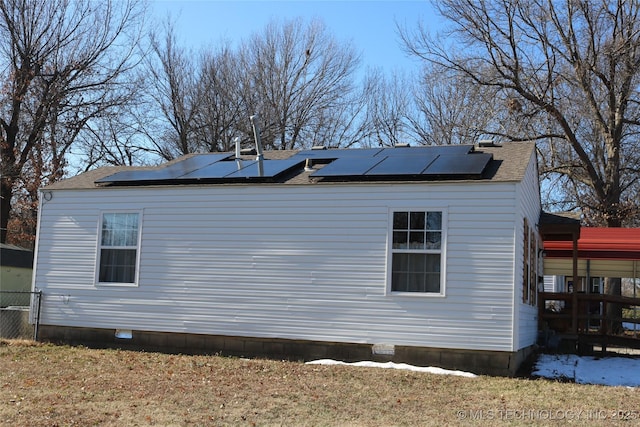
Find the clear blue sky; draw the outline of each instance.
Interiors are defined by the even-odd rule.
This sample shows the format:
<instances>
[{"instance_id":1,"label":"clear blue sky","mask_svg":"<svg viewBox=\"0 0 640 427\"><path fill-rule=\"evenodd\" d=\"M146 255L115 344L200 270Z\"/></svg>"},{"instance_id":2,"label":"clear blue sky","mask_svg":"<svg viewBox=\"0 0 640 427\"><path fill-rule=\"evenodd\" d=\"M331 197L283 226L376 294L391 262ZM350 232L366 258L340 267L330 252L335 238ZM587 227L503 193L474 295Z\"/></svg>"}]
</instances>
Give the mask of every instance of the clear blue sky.
<instances>
[{"instance_id":1,"label":"clear blue sky","mask_svg":"<svg viewBox=\"0 0 640 427\"><path fill-rule=\"evenodd\" d=\"M363 67L381 67L388 72L397 68L409 71L417 69L417 60L408 57L401 49L396 29L396 23L414 28L420 19L434 27L438 21L429 2L425 0L397 1L382 1L336 0L314 1L295 0L281 1L259 1L197 0L184 1L164 0L151 0L151 7L155 19L162 21L169 15L174 24L178 38L185 46L197 49L210 45L214 45L221 40L227 40L233 43L247 38L254 32L262 30L271 19L287 19L302 17L306 19L319 18L323 20L329 32L337 39L343 41L351 41L356 49L361 53Z\"/></svg>"}]
</instances>

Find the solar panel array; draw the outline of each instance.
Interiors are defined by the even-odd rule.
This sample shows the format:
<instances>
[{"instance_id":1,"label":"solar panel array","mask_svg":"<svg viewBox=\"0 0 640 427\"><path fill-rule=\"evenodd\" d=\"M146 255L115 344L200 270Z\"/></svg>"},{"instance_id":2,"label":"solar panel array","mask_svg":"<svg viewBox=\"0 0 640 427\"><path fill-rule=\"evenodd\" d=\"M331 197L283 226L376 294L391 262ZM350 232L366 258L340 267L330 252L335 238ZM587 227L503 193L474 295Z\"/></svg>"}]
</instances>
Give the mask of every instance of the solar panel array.
<instances>
[{"instance_id":1,"label":"solar panel array","mask_svg":"<svg viewBox=\"0 0 640 427\"><path fill-rule=\"evenodd\" d=\"M304 160L300 158L281 160L242 160L233 158L231 153L223 154L206 154L194 156L159 169L126 171L119 172L94 181L98 184L119 185L185 184L194 183L217 182L272 181L293 169L303 166Z\"/></svg>"},{"instance_id":2,"label":"solar panel array","mask_svg":"<svg viewBox=\"0 0 640 427\"><path fill-rule=\"evenodd\" d=\"M387 148L308 150L300 151L288 159L280 160L245 160L235 159L231 153L220 153L196 155L157 169L122 171L100 179L95 183L106 185L136 185L247 182L273 182L301 171L303 165L309 158L318 169L310 175L311 178L332 181L363 181L393 179L412 180L456 179L465 178L481 178L493 155L487 153L475 152L472 145L457 145L455 146L434 146Z\"/></svg>"},{"instance_id":3,"label":"solar panel array","mask_svg":"<svg viewBox=\"0 0 640 427\"><path fill-rule=\"evenodd\" d=\"M327 180L370 180L393 179L416 180L453 179L467 178L476 179L480 178L493 157L488 153L475 152L472 145L456 145L454 146L434 146L412 147L386 148L362 150L310 150L298 153L299 156L305 156L314 160L328 162L310 176ZM347 151L355 152L347 155Z\"/></svg>"}]
</instances>

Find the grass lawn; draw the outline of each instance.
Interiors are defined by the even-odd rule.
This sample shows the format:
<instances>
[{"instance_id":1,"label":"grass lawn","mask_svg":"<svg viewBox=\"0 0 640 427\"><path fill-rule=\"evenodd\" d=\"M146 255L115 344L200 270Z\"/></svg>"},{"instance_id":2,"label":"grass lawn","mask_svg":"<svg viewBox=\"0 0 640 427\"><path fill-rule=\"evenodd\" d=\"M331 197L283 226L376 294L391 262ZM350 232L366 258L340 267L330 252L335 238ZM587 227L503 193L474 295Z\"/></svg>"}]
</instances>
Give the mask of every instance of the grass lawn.
<instances>
[{"instance_id":1,"label":"grass lawn","mask_svg":"<svg viewBox=\"0 0 640 427\"><path fill-rule=\"evenodd\" d=\"M538 379L481 377L469 378L373 368L308 365L301 363L206 356L173 355L115 350L104 350L0 340L0 426L24 426L111 425L135 426L158 425L162 426L275 425L295 426L488 425L556 424L570 422L579 425L630 425L640 422L635 415L640 407L640 389L581 385Z\"/></svg>"}]
</instances>

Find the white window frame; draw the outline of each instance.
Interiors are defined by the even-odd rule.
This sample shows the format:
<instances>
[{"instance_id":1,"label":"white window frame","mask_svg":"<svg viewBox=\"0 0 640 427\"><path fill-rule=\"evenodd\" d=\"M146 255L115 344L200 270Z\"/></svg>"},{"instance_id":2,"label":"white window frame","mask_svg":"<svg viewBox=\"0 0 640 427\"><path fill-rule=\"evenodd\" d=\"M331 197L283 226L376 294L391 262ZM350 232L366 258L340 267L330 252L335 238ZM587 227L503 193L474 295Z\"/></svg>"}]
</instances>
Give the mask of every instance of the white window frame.
<instances>
[{"instance_id":1,"label":"white window frame","mask_svg":"<svg viewBox=\"0 0 640 427\"><path fill-rule=\"evenodd\" d=\"M448 212L446 208L439 207L409 206L395 207L389 208L388 215L387 252L386 294L392 296L428 298L442 298L446 296L446 258L448 219ZM396 252L401 253L440 254L440 292L418 292L396 291L392 290L393 264L393 256ZM393 221L395 212L438 212L442 214L441 233L441 244L440 249L393 249Z\"/></svg>"},{"instance_id":2,"label":"white window frame","mask_svg":"<svg viewBox=\"0 0 640 427\"><path fill-rule=\"evenodd\" d=\"M142 226L143 210L104 210L99 212L99 217L97 233L96 252L96 259L94 277L96 286L105 287L113 286L120 287L138 287L139 281L140 259L142 232ZM136 246L117 246L118 249L135 249L136 251L135 269L134 276L134 282L100 282L100 276L101 256L103 248L110 248L110 246L102 246L102 231L105 214L130 214L132 213L138 214L138 232Z\"/></svg>"}]
</instances>

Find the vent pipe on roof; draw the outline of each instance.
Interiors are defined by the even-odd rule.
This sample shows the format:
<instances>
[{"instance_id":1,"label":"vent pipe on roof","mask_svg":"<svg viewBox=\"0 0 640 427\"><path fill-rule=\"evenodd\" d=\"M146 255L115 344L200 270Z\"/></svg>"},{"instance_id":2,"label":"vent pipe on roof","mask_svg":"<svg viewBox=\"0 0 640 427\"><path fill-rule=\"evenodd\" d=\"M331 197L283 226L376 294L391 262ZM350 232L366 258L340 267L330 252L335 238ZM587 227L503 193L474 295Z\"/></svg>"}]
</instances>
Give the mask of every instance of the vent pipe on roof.
<instances>
[{"instance_id":1,"label":"vent pipe on roof","mask_svg":"<svg viewBox=\"0 0 640 427\"><path fill-rule=\"evenodd\" d=\"M310 172L315 170L313 167L313 163L311 158L307 158L305 162L305 166L304 170L307 172Z\"/></svg>"},{"instance_id":2,"label":"vent pipe on roof","mask_svg":"<svg viewBox=\"0 0 640 427\"><path fill-rule=\"evenodd\" d=\"M250 120L252 125L256 147L256 151L257 155L256 160L260 161L264 159L263 153L260 136L260 129L258 121L258 114L250 116Z\"/></svg>"},{"instance_id":3,"label":"vent pipe on roof","mask_svg":"<svg viewBox=\"0 0 640 427\"><path fill-rule=\"evenodd\" d=\"M478 146L481 147L501 147L501 145L497 144L494 140L490 139L483 139L478 141Z\"/></svg>"},{"instance_id":4,"label":"vent pipe on roof","mask_svg":"<svg viewBox=\"0 0 640 427\"><path fill-rule=\"evenodd\" d=\"M234 137L232 141L234 142L235 146L235 155L236 159L239 159L241 156L241 149L240 138L238 137Z\"/></svg>"},{"instance_id":5,"label":"vent pipe on roof","mask_svg":"<svg viewBox=\"0 0 640 427\"><path fill-rule=\"evenodd\" d=\"M256 159L258 163L258 173L261 178L264 174L263 163L264 157L260 137L260 129L258 121L258 114L250 116L250 120L252 124L254 135L255 142L256 146Z\"/></svg>"},{"instance_id":6,"label":"vent pipe on roof","mask_svg":"<svg viewBox=\"0 0 640 427\"><path fill-rule=\"evenodd\" d=\"M241 170L243 167L243 163L241 158L242 152L240 141L240 137L235 137L234 136L233 141L235 144L235 161L236 159L237 170Z\"/></svg>"}]
</instances>

